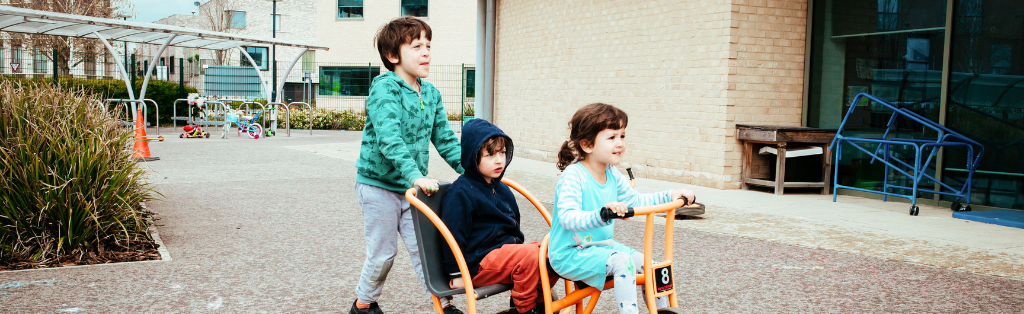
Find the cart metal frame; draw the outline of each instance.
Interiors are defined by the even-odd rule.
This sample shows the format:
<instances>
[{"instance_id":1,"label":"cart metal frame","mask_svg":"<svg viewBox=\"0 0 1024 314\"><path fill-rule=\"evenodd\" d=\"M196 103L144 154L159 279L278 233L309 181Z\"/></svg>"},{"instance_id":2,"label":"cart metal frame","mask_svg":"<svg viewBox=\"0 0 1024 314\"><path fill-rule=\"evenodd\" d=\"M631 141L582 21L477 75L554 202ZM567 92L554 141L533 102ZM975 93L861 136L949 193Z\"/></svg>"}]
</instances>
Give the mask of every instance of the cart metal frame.
<instances>
[{"instance_id":1,"label":"cart metal frame","mask_svg":"<svg viewBox=\"0 0 1024 314\"><path fill-rule=\"evenodd\" d=\"M920 115L907 108L902 108L887 101L866 93L856 95L829 147L835 151L835 163L833 179L833 202L836 202L836 192L839 188L883 195L883 201L887 201L888 196L907 198L911 203L910 214L916 216L920 210L916 204L918 195L922 192L956 197L954 204L958 204L962 198L967 205L953 210L970 210L971 182L975 171L984 153L984 146L977 142ZM881 191L848 186L839 184L838 165L842 157L843 143L871 156L871 163L878 161L885 165L883 176L883 186ZM859 103L865 99L872 100L893 111L882 137L856 136L842 136L845 126ZM945 147L964 147L967 151L967 163L965 167L968 173L965 183L958 189L926 173L933 161L935 161L940 149ZM937 136L933 139L923 139L901 138L894 134L897 118L904 118L918 123L924 127L936 132ZM913 164L902 159L894 153L893 147L913 148ZM912 180L912 186L904 186L897 183L890 183L889 174L900 174ZM934 189L921 189L922 181L927 179L938 186ZM910 190L910 195L897 192Z\"/></svg>"}]
</instances>

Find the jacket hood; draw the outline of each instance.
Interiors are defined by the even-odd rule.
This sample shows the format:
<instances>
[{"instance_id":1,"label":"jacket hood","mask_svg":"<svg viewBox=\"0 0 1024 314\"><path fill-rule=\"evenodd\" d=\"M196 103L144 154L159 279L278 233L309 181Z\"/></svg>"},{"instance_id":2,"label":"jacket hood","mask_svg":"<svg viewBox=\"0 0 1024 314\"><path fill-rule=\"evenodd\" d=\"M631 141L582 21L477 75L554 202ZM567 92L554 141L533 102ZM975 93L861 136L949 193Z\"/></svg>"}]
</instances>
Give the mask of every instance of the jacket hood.
<instances>
[{"instance_id":1,"label":"jacket hood","mask_svg":"<svg viewBox=\"0 0 1024 314\"><path fill-rule=\"evenodd\" d=\"M393 81L403 88L414 92L415 90L413 88L394 72L389 71L384 74L376 76L372 81L371 86L377 84L378 82L387 80L389 81ZM419 78L415 78L420 82L422 87L422 82Z\"/></svg>"},{"instance_id":2,"label":"jacket hood","mask_svg":"<svg viewBox=\"0 0 1024 314\"><path fill-rule=\"evenodd\" d=\"M463 175L482 183L487 183L483 176L479 171L478 155L483 143L488 139L494 136L500 136L505 137L507 142L506 148L506 162L502 172L494 183L499 182L508 168L513 156L514 146L511 138L495 125L483 119L473 119L463 124L461 141L462 145L461 161L465 171Z\"/></svg>"}]
</instances>

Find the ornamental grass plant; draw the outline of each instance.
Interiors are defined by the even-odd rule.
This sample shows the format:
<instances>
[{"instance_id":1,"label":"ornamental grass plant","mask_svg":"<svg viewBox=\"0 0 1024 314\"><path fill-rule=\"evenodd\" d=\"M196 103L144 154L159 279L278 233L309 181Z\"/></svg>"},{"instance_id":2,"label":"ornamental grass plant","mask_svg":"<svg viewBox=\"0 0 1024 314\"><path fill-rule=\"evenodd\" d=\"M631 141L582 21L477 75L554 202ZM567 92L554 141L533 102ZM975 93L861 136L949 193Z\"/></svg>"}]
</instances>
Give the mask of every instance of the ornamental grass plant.
<instances>
[{"instance_id":1,"label":"ornamental grass plant","mask_svg":"<svg viewBox=\"0 0 1024 314\"><path fill-rule=\"evenodd\" d=\"M95 96L81 88L70 90L47 84L0 81L0 269L43 267L91 259L95 262L150 259L155 248L148 232L147 212L139 203L153 198L155 193L144 184L145 172L131 157L134 137L132 130L119 125ZM139 250L140 242L145 249Z\"/></svg>"}]
</instances>

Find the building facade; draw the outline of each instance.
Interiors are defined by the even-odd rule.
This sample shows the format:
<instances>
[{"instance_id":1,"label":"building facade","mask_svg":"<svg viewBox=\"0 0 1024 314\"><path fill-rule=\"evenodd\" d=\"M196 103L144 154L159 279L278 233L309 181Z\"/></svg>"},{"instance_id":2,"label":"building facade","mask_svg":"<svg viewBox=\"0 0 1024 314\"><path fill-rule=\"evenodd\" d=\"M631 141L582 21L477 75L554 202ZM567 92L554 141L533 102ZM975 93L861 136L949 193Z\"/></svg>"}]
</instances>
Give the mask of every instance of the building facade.
<instances>
[{"instance_id":1,"label":"building facade","mask_svg":"<svg viewBox=\"0 0 1024 314\"><path fill-rule=\"evenodd\" d=\"M629 150L623 162L641 176L725 189L739 189L743 155L735 124L752 124L838 128L854 94L867 91L918 112L986 145L986 153L973 179L972 204L1006 208L1024 208L1024 123L1024 45L1024 3L1006 0L816 0L608 1L599 5L589 1L498 0L496 4L496 44L493 120L517 141L517 154L553 161L568 134L567 123L577 108L595 102L611 103L630 113ZM849 148L838 166L840 180L849 185L880 189L883 170ZM881 134L891 112L864 105L850 134ZM947 150L938 166L928 170L946 183L963 183L963 157ZM921 130L903 129L910 137Z\"/></svg>"},{"instance_id":2,"label":"building facade","mask_svg":"<svg viewBox=\"0 0 1024 314\"><path fill-rule=\"evenodd\" d=\"M409 15L424 19L433 30L431 74L427 79L441 91L446 107L450 113L463 112L462 102L471 101L474 94L472 81L475 58L475 19L476 1L454 1L402 0L374 1L350 0L290 0L277 2L278 38L307 42L331 48L327 51L307 51L291 72L284 73L292 59L298 56L299 49L277 47L278 79L286 82L284 96L285 101L303 101L310 102L321 108L363 110L372 78L387 71L374 47L374 36L379 28L393 18ZM200 5L195 18L195 27L254 36L271 37L271 28L272 2L265 0L213 0ZM228 51L220 55L213 51L198 51L194 53L171 48L163 57L199 55L200 60L190 72L193 86L201 88L203 84L203 65L233 65L248 64L238 51ZM247 47L268 81L273 71L270 60L274 60L272 47ZM156 22L192 28L192 15L174 15ZM303 76L308 76L312 92L305 92ZM145 48L154 53L159 48L151 45Z\"/></svg>"}]
</instances>

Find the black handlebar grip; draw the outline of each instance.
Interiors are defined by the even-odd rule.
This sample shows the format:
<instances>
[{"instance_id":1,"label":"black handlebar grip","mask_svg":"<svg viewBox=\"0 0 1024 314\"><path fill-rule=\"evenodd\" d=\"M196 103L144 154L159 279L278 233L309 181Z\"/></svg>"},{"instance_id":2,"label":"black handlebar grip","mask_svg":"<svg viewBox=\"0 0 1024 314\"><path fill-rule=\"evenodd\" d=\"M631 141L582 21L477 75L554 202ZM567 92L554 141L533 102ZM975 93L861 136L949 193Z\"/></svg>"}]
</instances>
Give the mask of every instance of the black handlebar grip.
<instances>
[{"instance_id":1,"label":"black handlebar grip","mask_svg":"<svg viewBox=\"0 0 1024 314\"><path fill-rule=\"evenodd\" d=\"M634 180L634 176L631 170L631 168L627 168L626 170L630 179L630 180Z\"/></svg>"},{"instance_id":2,"label":"black handlebar grip","mask_svg":"<svg viewBox=\"0 0 1024 314\"><path fill-rule=\"evenodd\" d=\"M627 212L624 216L620 216L610 209L606 207L602 207L601 210L600 215L603 221L608 221L615 218L622 219L629 218L634 216L634 209L631 207L629 207Z\"/></svg>"}]
</instances>

